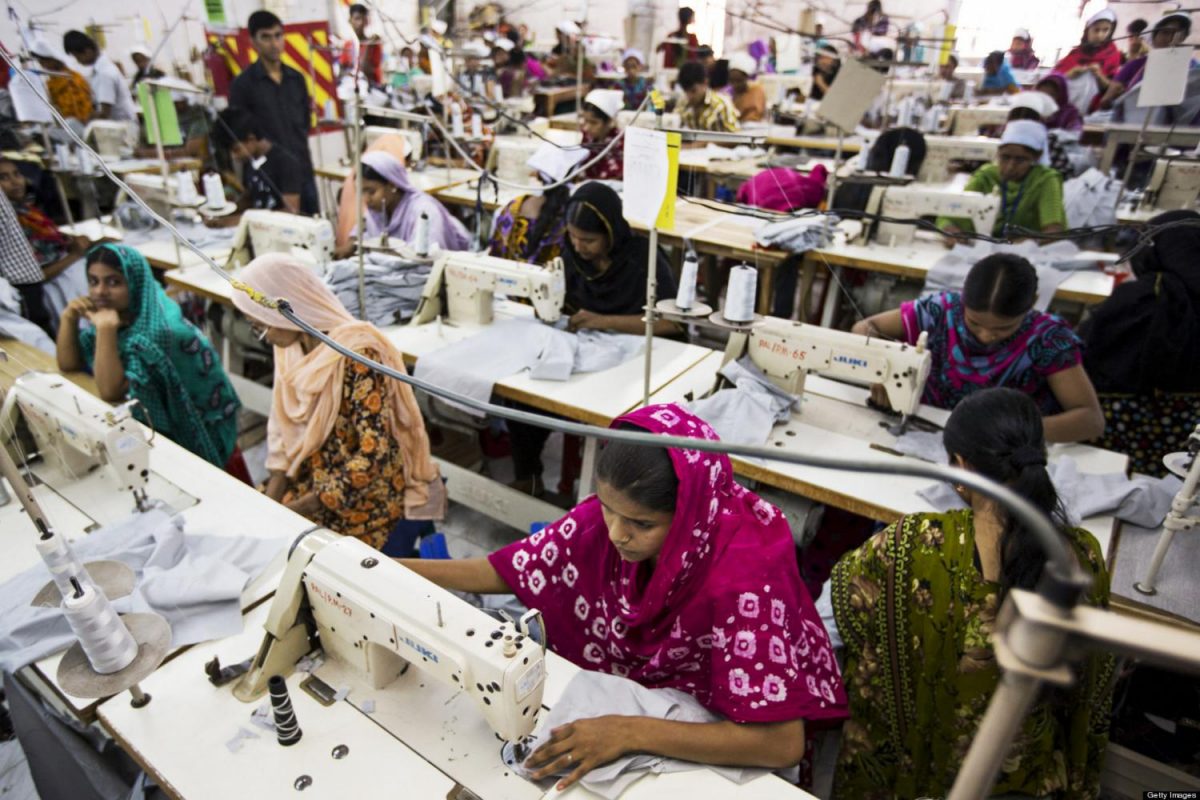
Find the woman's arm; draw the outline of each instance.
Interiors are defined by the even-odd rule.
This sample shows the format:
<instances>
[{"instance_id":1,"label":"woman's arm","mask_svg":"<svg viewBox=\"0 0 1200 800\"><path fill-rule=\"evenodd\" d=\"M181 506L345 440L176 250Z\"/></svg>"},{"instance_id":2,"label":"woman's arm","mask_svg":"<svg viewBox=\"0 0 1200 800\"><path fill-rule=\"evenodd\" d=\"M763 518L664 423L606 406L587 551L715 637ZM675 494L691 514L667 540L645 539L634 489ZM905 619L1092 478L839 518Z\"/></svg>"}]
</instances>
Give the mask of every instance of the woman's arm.
<instances>
[{"instance_id":1,"label":"woman's arm","mask_svg":"<svg viewBox=\"0 0 1200 800\"><path fill-rule=\"evenodd\" d=\"M91 310L93 302L87 297L80 297L71 300L61 314L56 341L56 351L58 367L61 372L75 372L84 370L87 366L80 350L78 337L80 317Z\"/></svg>"},{"instance_id":2,"label":"woman's arm","mask_svg":"<svg viewBox=\"0 0 1200 800\"><path fill-rule=\"evenodd\" d=\"M1060 413L1044 417L1044 434L1047 442L1071 442L1090 441L1102 435L1105 428L1105 420L1094 388L1082 365L1078 365L1050 375L1047 379L1050 389L1064 410Z\"/></svg>"},{"instance_id":3,"label":"woman's arm","mask_svg":"<svg viewBox=\"0 0 1200 800\"><path fill-rule=\"evenodd\" d=\"M581 310L570 317L567 329L574 331L593 329L638 335L645 333L645 322L643 317L637 314L625 315L605 315L585 310ZM668 336L678 332L678 328L671 322L667 320L659 320L655 322L654 335L659 336Z\"/></svg>"},{"instance_id":4,"label":"woman's arm","mask_svg":"<svg viewBox=\"0 0 1200 800\"><path fill-rule=\"evenodd\" d=\"M277 470L272 470L266 483L263 490L266 496L280 503L287 492L289 482L285 472Z\"/></svg>"},{"instance_id":5,"label":"woman's arm","mask_svg":"<svg viewBox=\"0 0 1200 800\"><path fill-rule=\"evenodd\" d=\"M782 722L742 724L729 721L706 723L687 723L640 716L606 716L579 720L555 729L550 739L529 757L525 766L535 769L534 780L562 772L570 772L557 786L561 791L579 780L592 770L630 753L648 753L703 764L761 767L779 769L795 765L803 758L805 745L804 721L800 719Z\"/></svg>"},{"instance_id":6,"label":"woman's arm","mask_svg":"<svg viewBox=\"0 0 1200 800\"><path fill-rule=\"evenodd\" d=\"M452 590L482 594L507 594L513 591L486 558L458 559L407 559L395 559L399 563L441 587Z\"/></svg>"},{"instance_id":7,"label":"woman's arm","mask_svg":"<svg viewBox=\"0 0 1200 800\"><path fill-rule=\"evenodd\" d=\"M106 402L115 403L124 400L128 391L128 383L120 356L118 344L118 334L120 323L118 313L111 309L103 309L93 312L88 316L96 327L94 376L100 397Z\"/></svg>"},{"instance_id":8,"label":"woman's arm","mask_svg":"<svg viewBox=\"0 0 1200 800\"><path fill-rule=\"evenodd\" d=\"M905 334L901 312L898 308L889 311L881 312L858 322L852 327L851 332L862 335L884 337L897 340L903 340Z\"/></svg>"}]
</instances>

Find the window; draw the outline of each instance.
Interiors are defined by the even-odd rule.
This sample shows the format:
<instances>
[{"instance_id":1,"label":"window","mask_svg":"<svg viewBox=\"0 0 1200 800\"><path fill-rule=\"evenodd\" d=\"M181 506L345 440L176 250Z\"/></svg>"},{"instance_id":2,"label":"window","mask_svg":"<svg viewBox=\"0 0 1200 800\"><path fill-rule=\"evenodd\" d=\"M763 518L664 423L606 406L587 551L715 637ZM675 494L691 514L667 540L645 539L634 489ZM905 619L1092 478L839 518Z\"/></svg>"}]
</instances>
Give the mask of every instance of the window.
<instances>
[{"instance_id":1,"label":"window","mask_svg":"<svg viewBox=\"0 0 1200 800\"><path fill-rule=\"evenodd\" d=\"M983 58L992 50L1008 51L1013 33L1017 28L1028 28L1033 39L1033 48L1044 66L1051 66L1079 43L1083 32L1084 21L1108 5L1107 0L1088 0L1081 15L1078 6L1073 3L1059 1L1048 3L1043 0L1007 0L999 5L992 0L964 0L958 19L957 50L962 56Z\"/></svg>"}]
</instances>

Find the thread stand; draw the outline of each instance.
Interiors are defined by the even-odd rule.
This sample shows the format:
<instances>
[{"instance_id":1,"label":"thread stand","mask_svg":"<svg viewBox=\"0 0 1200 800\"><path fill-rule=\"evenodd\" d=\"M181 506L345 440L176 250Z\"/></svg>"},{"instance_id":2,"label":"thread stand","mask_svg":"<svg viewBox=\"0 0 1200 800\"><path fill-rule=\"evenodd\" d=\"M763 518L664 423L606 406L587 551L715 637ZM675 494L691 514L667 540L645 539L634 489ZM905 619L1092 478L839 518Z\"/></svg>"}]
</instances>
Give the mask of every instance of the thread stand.
<instances>
[{"instance_id":1,"label":"thread stand","mask_svg":"<svg viewBox=\"0 0 1200 800\"><path fill-rule=\"evenodd\" d=\"M69 695L85 698L97 698L113 696L128 689L133 696L132 705L138 709L149 703L150 696L142 691L138 683L156 670L169 652L171 641L171 630L166 620L158 614L146 613L131 613L120 616L138 645L138 655L126 668L110 674L100 674L93 669L80 643L76 642L65 652L57 670L56 681Z\"/></svg>"},{"instance_id":2,"label":"thread stand","mask_svg":"<svg viewBox=\"0 0 1200 800\"><path fill-rule=\"evenodd\" d=\"M86 562L83 566L93 586L102 591L111 600L119 599L132 593L135 583L136 577L132 569L122 562L111 560ZM62 594L54 581L48 581L30 602L33 607L59 607L62 602Z\"/></svg>"}]
</instances>

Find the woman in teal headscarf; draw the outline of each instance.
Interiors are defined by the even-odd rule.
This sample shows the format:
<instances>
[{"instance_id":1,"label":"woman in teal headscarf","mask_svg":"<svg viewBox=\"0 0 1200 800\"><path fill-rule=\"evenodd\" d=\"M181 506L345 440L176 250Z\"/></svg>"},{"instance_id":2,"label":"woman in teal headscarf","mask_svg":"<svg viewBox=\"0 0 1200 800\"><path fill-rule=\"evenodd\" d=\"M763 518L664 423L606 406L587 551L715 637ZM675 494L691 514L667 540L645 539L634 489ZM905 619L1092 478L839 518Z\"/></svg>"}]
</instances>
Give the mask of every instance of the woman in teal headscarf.
<instances>
[{"instance_id":1,"label":"woman in teal headscarf","mask_svg":"<svg viewBox=\"0 0 1200 800\"><path fill-rule=\"evenodd\" d=\"M127 398L138 400L137 416L165 436L213 464L246 479L244 464L236 452L237 416L240 404L212 346L203 334L183 316L180 308L155 281L150 266L141 254L126 245L106 244L95 247L86 255L89 295L72 300L62 314L57 341L58 363L63 372L91 368L102 400L119 403ZM86 318L92 326L80 330L80 318Z\"/></svg>"}]
</instances>

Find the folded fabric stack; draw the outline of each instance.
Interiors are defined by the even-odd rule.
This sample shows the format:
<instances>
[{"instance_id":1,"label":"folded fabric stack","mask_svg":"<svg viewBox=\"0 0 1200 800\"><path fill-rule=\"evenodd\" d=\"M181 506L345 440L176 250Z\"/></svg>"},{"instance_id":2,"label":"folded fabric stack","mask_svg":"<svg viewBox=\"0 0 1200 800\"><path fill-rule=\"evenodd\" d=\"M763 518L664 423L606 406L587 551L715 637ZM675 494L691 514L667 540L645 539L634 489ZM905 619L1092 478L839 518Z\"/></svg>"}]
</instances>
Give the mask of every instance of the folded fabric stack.
<instances>
[{"instance_id":1,"label":"folded fabric stack","mask_svg":"<svg viewBox=\"0 0 1200 800\"><path fill-rule=\"evenodd\" d=\"M366 318L375 325L384 326L407 320L415 312L431 268L430 264L408 260L398 256L376 252L367 254L364 259ZM325 281L350 313L359 318L358 261L356 257L331 263Z\"/></svg>"},{"instance_id":2,"label":"folded fabric stack","mask_svg":"<svg viewBox=\"0 0 1200 800\"><path fill-rule=\"evenodd\" d=\"M688 409L709 423L724 442L752 445L765 444L774 425L788 419L797 401L797 397L775 386L747 357L723 366L719 374L733 383L733 388L723 389L690 404Z\"/></svg>"},{"instance_id":3,"label":"folded fabric stack","mask_svg":"<svg viewBox=\"0 0 1200 800\"><path fill-rule=\"evenodd\" d=\"M795 218L789 218L765 224L756 231L755 240L760 246L777 248L796 253L801 253L830 244L832 232L839 221L837 217L830 215L815 215Z\"/></svg>"}]
</instances>

